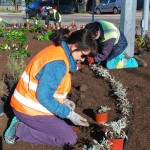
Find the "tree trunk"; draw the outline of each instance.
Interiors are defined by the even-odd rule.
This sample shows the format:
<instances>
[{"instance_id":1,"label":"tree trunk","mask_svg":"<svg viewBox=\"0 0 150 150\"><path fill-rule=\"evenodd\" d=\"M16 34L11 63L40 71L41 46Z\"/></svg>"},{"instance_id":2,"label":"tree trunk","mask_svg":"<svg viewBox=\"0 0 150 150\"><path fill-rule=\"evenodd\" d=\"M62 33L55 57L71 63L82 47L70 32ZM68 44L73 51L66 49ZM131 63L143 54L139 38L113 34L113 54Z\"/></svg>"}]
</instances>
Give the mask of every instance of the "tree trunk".
<instances>
[{"instance_id":1,"label":"tree trunk","mask_svg":"<svg viewBox=\"0 0 150 150\"><path fill-rule=\"evenodd\" d=\"M14 0L15 10L17 10L17 0Z\"/></svg>"},{"instance_id":2,"label":"tree trunk","mask_svg":"<svg viewBox=\"0 0 150 150\"><path fill-rule=\"evenodd\" d=\"M86 12L88 10L86 8L87 4L87 0L83 0L83 11Z\"/></svg>"},{"instance_id":3,"label":"tree trunk","mask_svg":"<svg viewBox=\"0 0 150 150\"><path fill-rule=\"evenodd\" d=\"M101 0L95 0L95 4L97 5L100 4Z\"/></svg>"},{"instance_id":4,"label":"tree trunk","mask_svg":"<svg viewBox=\"0 0 150 150\"><path fill-rule=\"evenodd\" d=\"M77 0L72 0L75 8L75 12L78 13L79 9L78 11L78 5Z\"/></svg>"}]
</instances>

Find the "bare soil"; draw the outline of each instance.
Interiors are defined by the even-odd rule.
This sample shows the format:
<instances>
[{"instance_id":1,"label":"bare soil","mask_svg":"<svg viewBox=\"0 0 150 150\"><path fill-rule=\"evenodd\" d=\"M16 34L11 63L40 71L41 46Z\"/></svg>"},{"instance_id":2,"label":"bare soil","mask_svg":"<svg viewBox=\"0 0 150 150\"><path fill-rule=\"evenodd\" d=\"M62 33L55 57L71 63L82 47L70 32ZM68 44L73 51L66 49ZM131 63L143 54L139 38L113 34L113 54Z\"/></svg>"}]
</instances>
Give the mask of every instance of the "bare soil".
<instances>
[{"instance_id":1,"label":"bare soil","mask_svg":"<svg viewBox=\"0 0 150 150\"><path fill-rule=\"evenodd\" d=\"M116 106L117 102L111 95L111 88L108 82L102 78L97 77L87 65L82 65L81 69L72 75L72 89L69 96L77 105L76 111L82 115L87 118L90 123L90 128L77 127L75 128L79 129L78 136L78 140L77 144L71 147L67 146L63 147L53 147L46 145L40 145L28 143L22 141L11 145L6 144L3 138L4 131L5 131L10 120L10 110L5 110L5 114L0 117L0 150L53 150L74 149L78 150L82 149L83 144L92 142L93 138L98 140L102 139L104 132L104 126L98 125L95 121L93 110L96 106L105 105L111 107L111 111L109 111L109 115L108 122L118 119L122 116L121 115ZM140 68L132 69L110 70L109 73L118 81L123 84L127 91L127 97L132 105L130 117L130 122L128 126L128 142L126 139L124 146L124 150L149 150L150 132L150 114L149 110L150 106L150 64L149 66L150 58L150 53L145 52L143 56L139 56L147 62L148 66ZM39 41L33 38L34 33L28 33L29 37L29 49L32 53L31 57L25 58L27 64L35 54L52 43L49 41ZM0 52L0 67L2 74L7 72L6 66L7 62L7 58L9 51ZM0 38L0 44L4 42L3 38Z\"/></svg>"}]
</instances>

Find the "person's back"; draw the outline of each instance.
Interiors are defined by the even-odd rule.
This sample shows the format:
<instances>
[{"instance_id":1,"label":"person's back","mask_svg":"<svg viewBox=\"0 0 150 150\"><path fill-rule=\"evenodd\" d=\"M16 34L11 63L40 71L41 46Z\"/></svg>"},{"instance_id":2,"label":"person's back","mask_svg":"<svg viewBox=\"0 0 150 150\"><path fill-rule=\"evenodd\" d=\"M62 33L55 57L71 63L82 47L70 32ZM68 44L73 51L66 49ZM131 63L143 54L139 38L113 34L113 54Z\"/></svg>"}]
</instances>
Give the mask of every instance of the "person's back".
<instances>
[{"instance_id":1,"label":"person's back","mask_svg":"<svg viewBox=\"0 0 150 150\"><path fill-rule=\"evenodd\" d=\"M97 42L99 47L98 53L93 57L95 58L91 58L89 62L92 63L104 64L108 69L112 69L117 68L115 69L128 68L135 68L139 66L146 66L147 64L142 60L135 58L126 58L125 55L125 50L128 44L125 36L122 32L118 30L116 26L112 23L107 21L101 20L97 20L96 22L90 23L85 26L85 29L89 30Z\"/></svg>"}]
</instances>

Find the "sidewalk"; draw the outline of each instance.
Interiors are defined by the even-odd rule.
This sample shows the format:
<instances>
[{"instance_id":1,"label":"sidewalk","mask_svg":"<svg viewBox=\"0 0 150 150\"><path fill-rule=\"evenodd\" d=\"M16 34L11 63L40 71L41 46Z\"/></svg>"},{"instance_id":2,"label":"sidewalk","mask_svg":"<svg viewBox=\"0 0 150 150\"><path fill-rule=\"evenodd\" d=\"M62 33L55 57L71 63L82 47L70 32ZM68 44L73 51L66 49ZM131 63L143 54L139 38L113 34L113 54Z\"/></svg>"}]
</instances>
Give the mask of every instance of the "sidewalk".
<instances>
[{"instance_id":1,"label":"sidewalk","mask_svg":"<svg viewBox=\"0 0 150 150\"><path fill-rule=\"evenodd\" d=\"M80 16L84 17L82 16L87 17L88 17L92 15L93 14L85 13L75 13L71 14L62 14L60 15L66 16L70 15L75 16L79 16L80 18ZM122 14L94 14L94 16L99 16L106 17L109 16L107 17L114 16L119 16ZM18 13L4 12L0 12L0 16L2 14L17 15L25 15L25 12ZM137 11L136 16L138 17L142 17L142 13L144 12L141 11ZM150 17L150 13L149 11L149 15Z\"/></svg>"}]
</instances>

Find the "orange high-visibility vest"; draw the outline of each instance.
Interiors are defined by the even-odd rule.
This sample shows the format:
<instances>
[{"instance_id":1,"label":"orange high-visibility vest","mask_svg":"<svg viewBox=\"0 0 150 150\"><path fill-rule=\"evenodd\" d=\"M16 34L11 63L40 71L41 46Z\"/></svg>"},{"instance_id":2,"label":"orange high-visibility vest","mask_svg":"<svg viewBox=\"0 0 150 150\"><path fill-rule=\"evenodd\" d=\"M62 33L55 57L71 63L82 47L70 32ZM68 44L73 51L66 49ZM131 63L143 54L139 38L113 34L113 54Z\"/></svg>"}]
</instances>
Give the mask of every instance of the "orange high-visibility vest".
<instances>
[{"instance_id":1,"label":"orange high-visibility vest","mask_svg":"<svg viewBox=\"0 0 150 150\"><path fill-rule=\"evenodd\" d=\"M18 82L17 86L15 90L11 99L11 105L15 110L24 114L32 116L39 115L55 115L49 111L43 106L40 104L37 98L36 94L38 83L38 81L35 76L36 76L43 66L50 62L54 61L55 60L62 60L65 62L66 66L66 73L57 89L54 94L53 97L61 103L63 103L63 102L71 88L71 76L69 72L69 62L67 57L62 47L60 46L54 47L56 46L51 45L40 52L33 58L26 68Z\"/></svg>"}]
</instances>

